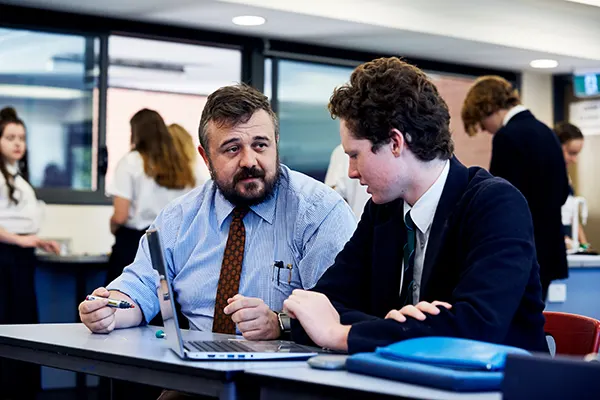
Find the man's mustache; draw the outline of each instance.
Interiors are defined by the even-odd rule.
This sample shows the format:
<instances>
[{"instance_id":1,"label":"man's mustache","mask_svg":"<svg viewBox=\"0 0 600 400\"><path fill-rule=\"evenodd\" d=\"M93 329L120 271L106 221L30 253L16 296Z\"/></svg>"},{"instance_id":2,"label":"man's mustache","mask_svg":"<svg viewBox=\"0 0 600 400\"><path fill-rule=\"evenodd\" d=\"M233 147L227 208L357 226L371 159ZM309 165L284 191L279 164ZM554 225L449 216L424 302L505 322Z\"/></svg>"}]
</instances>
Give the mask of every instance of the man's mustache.
<instances>
[{"instance_id":1,"label":"man's mustache","mask_svg":"<svg viewBox=\"0 0 600 400\"><path fill-rule=\"evenodd\" d=\"M266 173L262 170L256 167L252 167L250 168L244 167L235 175L233 180L234 184L236 184L242 180L252 178L264 178Z\"/></svg>"}]
</instances>

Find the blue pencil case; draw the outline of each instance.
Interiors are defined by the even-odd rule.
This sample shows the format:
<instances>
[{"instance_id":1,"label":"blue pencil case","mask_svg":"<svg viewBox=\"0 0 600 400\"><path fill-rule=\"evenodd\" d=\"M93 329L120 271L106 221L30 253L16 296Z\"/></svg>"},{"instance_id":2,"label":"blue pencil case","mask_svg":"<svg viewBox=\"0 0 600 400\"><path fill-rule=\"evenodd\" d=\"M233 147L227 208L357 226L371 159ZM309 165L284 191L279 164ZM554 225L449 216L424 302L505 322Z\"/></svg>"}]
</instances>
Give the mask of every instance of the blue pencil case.
<instances>
[{"instance_id":1,"label":"blue pencil case","mask_svg":"<svg viewBox=\"0 0 600 400\"><path fill-rule=\"evenodd\" d=\"M376 349L375 353L361 353L349 357L345 365L348 371L442 389L462 392L477 391L490 391L499 390L503 377L504 364L508 354L531 355L525 350L513 347L465 339L442 337L427 337L423 338L411 339Z\"/></svg>"}]
</instances>

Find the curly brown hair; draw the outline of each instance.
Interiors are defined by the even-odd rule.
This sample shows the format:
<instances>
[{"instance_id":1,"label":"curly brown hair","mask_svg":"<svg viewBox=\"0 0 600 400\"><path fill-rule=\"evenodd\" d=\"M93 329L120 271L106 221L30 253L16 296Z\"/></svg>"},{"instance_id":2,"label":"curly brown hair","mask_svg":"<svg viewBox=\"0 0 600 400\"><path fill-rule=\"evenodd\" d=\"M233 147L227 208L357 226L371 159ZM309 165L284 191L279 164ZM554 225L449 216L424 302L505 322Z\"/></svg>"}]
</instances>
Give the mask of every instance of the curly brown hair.
<instances>
[{"instance_id":1,"label":"curly brown hair","mask_svg":"<svg viewBox=\"0 0 600 400\"><path fill-rule=\"evenodd\" d=\"M461 113L462 118L465 130L469 136L473 136L478 132L478 128L483 120L497 111L503 109L509 109L521 103L518 92L507 80L499 76L482 76L475 81L469 90L465 99Z\"/></svg>"},{"instance_id":2,"label":"curly brown hair","mask_svg":"<svg viewBox=\"0 0 600 400\"><path fill-rule=\"evenodd\" d=\"M423 161L430 161L436 158L447 159L452 157L454 147L449 127L450 117L447 105L438 92L436 87L422 70L395 57L378 59L362 64L353 71L349 83L335 89L328 106L332 118L338 117L344 120L354 137L371 141L374 154L383 145L389 143L393 134L391 129L396 129L405 135L406 143L413 154Z\"/></svg>"}]
</instances>

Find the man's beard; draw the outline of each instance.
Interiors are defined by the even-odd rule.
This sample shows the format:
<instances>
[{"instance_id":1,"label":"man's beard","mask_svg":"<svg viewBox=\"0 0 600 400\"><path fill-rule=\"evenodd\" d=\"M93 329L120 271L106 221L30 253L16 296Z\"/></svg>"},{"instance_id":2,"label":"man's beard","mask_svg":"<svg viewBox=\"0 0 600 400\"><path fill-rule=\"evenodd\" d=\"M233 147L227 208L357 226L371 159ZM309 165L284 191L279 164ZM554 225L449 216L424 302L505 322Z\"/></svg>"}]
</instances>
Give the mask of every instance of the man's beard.
<instances>
[{"instance_id":1,"label":"man's beard","mask_svg":"<svg viewBox=\"0 0 600 400\"><path fill-rule=\"evenodd\" d=\"M224 184L219 181L212 165L209 165L211 175L217 187L226 199L236 207L243 206L247 207L259 204L269 199L273 196L275 189L280 177L280 164L278 159L277 161L275 175L270 179L265 178L265 171L256 167L248 168L244 167L235 175L231 184ZM244 179L253 178L261 179L264 184L263 190L259 193L254 195L243 195L237 189L237 184ZM258 187L258 183L254 182L244 183L246 192L250 192L254 190Z\"/></svg>"}]
</instances>

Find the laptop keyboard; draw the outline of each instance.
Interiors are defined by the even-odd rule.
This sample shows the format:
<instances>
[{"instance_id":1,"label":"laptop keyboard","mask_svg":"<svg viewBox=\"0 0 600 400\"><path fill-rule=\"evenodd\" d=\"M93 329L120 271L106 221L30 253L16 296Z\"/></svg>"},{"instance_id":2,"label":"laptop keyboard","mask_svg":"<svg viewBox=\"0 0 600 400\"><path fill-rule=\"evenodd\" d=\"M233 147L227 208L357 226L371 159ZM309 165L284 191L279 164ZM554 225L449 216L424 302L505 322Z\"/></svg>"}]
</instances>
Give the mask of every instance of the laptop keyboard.
<instances>
[{"instance_id":1,"label":"laptop keyboard","mask_svg":"<svg viewBox=\"0 0 600 400\"><path fill-rule=\"evenodd\" d=\"M198 350L201 352L223 352L227 353L240 352L252 352L253 350L236 341L188 341L186 342L189 346Z\"/></svg>"}]
</instances>

